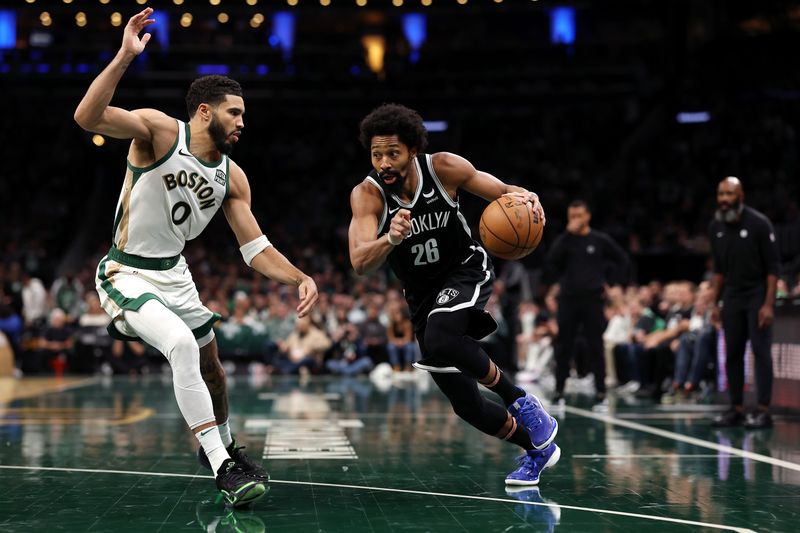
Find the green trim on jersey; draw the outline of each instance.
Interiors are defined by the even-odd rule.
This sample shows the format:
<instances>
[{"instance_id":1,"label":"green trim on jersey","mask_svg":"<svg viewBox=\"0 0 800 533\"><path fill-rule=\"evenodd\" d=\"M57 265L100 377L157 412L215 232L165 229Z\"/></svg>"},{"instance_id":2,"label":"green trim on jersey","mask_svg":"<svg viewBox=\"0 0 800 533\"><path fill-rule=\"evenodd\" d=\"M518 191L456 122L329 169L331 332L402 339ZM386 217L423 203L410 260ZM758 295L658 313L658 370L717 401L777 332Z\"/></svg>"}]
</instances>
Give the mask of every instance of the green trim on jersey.
<instances>
[{"instance_id":1,"label":"green trim on jersey","mask_svg":"<svg viewBox=\"0 0 800 533\"><path fill-rule=\"evenodd\" d=\"M223 156L226 157L226 173L225 190L225 194L223 198L223 202L228 198L229 194L230 175L229 171L230 165L230 158L227 156Z\"/></svg>"},{"instance_id":2,"label":"green trim on jersey","mask_svg":"<svg viewBox=\"0 0 800 533\"><path fill-rule=\"evenodd\" d=\"M166 306L162 300L156 295L152 293L144 293L135 298L126 297L120 292L114 288L105 272L105 267L110 258L106 255L100 263L98 267L97 277L101 282L100 286L108 295L111 300L121 309L136 311L146 302L150 300L156 300ZM138 340L138 338L126 336L117 330L113 321L107 326L107 330L112 337L119 340Z\"/></svg>"},{"instance_id":3,"label":"green trim on jersey","mask_svg":"<svg viewBox=\"0 0 800 533\"><path fill-rule=\"evenodd\" d=\"M108 253L108 258L124 265L136 268L161 271L171 269L177 264L180 259L180 255L170 257L158 258L154 258L144 257L126 253L113 246L112 246Z\"/></svg>"},{"instance_id":4,"label":"green trim on jersey","mask_svg":"<svg viewBox=\"0 0 800 533\"><path fill-rule=\"evenodd\" d=\"M129 169L135 172L139 172L140 174L151 171L165 162L171 157L177 147L179 143L179 139L180 135L178 133L174 142L169 151L161 158L154 163L148 166L144 167L138 167L133 165L130 161L126 159L126 162Z\"/></svg>"},{"instance_id":5,"label":"green trim on jersey","mask_svg":"<svg viewBox=\"0 0 800 533\"><path fill-rule=\"evenodd\" d=\"M136 170L137 171L133 171L131 190L135 187L136 184L143 174L143 172Z\"/></svg>"},{"instance_id":6,"label":"green trim on jersey","mask_svg":"<svg viewBox=\"0 0 800 533\"><path fill-rule=\"evenodd\" d=\"M119 209L116 215L113 226L111 239L113 243L115 241L116 233L119 225L121 221L124 210L124 206L120 205Z\"/></svg>"},{"instance_id":7,"label":"green trim on jersey","mask_svg":"<svg viewBox=\"0 0 800 533\"><path fill-rule=\"evenodd\" d=\"M191 330L195 338L195 339L199 339L206 335L210 332L213 327L213 324L220 320L221 320L222 316L218 313L213 313L212 317L204 324L198 327Z\"/></svg>"},{"instance_id":8,"label":"green trim on jersey","mask_svg":"<svg viewBox=\"0 0 800 533\"><path fill-rule=\"evenodd\" d=\"M112 231L112 242L115 242L116 233L124 212L125 206L121 204L115 218ZM131 167L132 174L131 191L143 173L137 170L133 170Z\"/></svg>"},{"instance_id":9,"label":"green trim on jersey","mask_svg":"<svg viewBox=\"0 0 800 533\"><path fill-rule=\"evenodd\" d=\"M190 154L200 163L204 166L211 168L216 168L222 163L222 158L215 162L208 162L198 157L194 153ZM191 153L190 146L190 127L188 121L185 125L185 129L186 143L187 150Z\"/></svg>"}]
</instances>

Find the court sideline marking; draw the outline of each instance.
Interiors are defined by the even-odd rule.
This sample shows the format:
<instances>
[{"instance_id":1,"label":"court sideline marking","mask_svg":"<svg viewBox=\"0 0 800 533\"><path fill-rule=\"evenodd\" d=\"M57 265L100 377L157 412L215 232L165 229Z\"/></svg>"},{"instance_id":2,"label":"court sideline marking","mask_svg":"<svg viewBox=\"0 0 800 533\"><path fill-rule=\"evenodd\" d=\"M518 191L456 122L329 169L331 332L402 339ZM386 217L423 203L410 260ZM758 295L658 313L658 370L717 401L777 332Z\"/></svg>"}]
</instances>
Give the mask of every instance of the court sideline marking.
<instances>
[{"instance_id":1,"label":"court sideline marking","mask_svg":"<svg viewBox=\"0 0 800 533\"><path fill-rule=\"evenodd\" d=\"M725 453L745 458L800 472L800 464L795 463L740 449L727 446L665 430L614 417L609 415L596 413L586 410L570 406L564 406L565 411L573 414L619 426L648 433L666 438Z\"/></svg>"},{"instance_id":2,"label":"court sideline marking","mask_svg":"<svg viewBox=\"0 0 800 533\"><path fill-rule=\"evenodd\" d=\"M323 487L340 488L408 494L461 499L538 506L613 515L637 518L649 520L712 528L740 533L756 533L751 529L696 521L595 508L549 503L524 501L509 499L479 496L391 488L329 483L271 479L269 483L292 485L307 485ZM205 475L117 470L27 466L6 465L0 465L0 469L88 473L100 473L162 477L197 478L215 479L211 475Z\"/></svg>"}]
</instances>

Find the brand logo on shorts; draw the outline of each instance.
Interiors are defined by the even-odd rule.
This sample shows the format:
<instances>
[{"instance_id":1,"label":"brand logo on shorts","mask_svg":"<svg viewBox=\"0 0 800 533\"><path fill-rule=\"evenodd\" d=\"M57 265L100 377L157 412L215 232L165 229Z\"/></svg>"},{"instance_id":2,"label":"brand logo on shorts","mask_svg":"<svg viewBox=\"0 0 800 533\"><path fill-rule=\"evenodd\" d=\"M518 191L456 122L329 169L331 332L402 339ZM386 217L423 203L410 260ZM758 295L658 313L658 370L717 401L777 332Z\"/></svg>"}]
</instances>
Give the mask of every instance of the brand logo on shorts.
<instances>
[{"instance_id":1,"label":"brand logo on shorts","mask_svg":"<svg viewBox=\"0 0 800 533\"><path fill-rule=\"evenodd\" d=\"M221 185L225 185L226 183L226 177L225 172L220 169L219 168L216 172L215 178L214 178L216 182L220 183Z\"/></svg>"},{"instance_id":2,"label":"brand logo on shorts","mask_svg":"<svg viewBox=\"0 0 800 533\"><path fill-rule=\"evenodd\" d=\"M454 299L459 293L459 291L451 288L448 288L441 290L436 299L436 303L440 305L448 302Z\"/></svg>"}]
</instances>

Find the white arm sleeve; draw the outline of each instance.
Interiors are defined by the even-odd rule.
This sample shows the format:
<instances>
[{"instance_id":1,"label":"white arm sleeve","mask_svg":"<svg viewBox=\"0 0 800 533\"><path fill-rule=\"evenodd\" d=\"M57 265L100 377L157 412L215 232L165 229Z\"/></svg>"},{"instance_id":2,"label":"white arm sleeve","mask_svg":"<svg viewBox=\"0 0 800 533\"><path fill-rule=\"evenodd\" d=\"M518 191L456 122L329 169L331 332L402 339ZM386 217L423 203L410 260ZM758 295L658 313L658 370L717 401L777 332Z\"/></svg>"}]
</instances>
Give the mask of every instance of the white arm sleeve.
<instances>
[{"instance_id":1,"label":"white arm sleeve","mask_svg":"<svg viewBox=\"0 0 800 533\"><path fill-rule=\"evenodd\" d=\"M255 239L241 246L240 251L246 264L250 266L254 258L261 252L272 245L265 235L261 235Z\"/></svg>"}]
</instances>

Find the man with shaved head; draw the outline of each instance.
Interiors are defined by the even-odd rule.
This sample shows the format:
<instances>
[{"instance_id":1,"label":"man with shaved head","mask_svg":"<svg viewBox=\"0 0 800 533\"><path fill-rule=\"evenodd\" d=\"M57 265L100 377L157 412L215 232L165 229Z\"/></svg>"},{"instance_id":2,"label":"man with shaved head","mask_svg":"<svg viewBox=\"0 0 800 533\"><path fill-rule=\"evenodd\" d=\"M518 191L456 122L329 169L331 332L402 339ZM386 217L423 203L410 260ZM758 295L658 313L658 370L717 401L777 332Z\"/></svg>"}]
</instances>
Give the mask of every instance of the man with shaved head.
<instances>
[{"instance_id":1,"label":"man with shaved head","mask_svg":"<svg viewBox=\"0 0 800 533\"><path fill-rule=\"evenodd\" d=\"M740 179L726 176L717 187L717 199L718 209L709 227L714 267L712 283L714 299L719 305L726 345L727 358L726 362L731 408L714 419L713 426L724 427L743 425L747 428L756 429L771 427L772 421L768 411L771 398L773 377L771 351L772 327L779 261L779 254L772 225L766 216L744 204L744 192ZM757 407L745 417L743 405L745 347L749 338L755 361L757 392Z\"/></svg>"}]
</instances>

